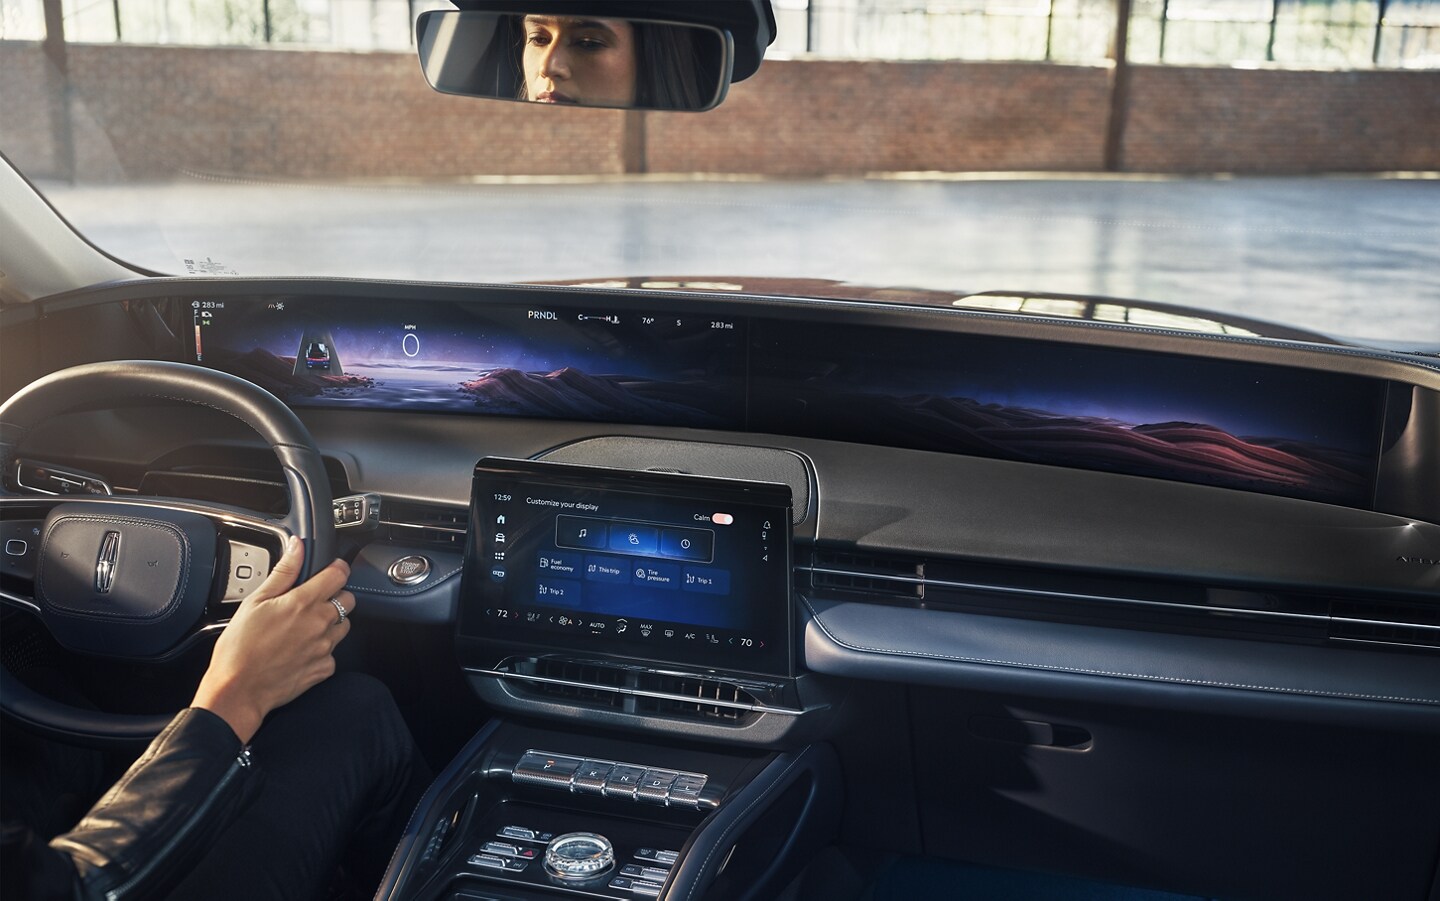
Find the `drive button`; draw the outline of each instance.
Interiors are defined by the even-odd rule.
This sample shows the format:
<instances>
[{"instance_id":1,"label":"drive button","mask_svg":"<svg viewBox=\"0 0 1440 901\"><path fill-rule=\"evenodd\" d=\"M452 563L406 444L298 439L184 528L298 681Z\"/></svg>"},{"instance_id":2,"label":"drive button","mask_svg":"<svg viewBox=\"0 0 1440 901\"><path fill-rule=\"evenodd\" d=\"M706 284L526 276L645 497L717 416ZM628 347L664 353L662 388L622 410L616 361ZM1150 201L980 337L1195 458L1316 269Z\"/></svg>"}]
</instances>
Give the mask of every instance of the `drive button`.
<instances>
[{"instance_id":1,"label":"drive button","mask_svg":"<svg viewBox=\"0 0 1440 901\"><path fill-rule=\"evenodd\" d=\"M637 789L637 799L653 803L665 804L672 785L679 778L679 774L673 771L652 769L647 770Z\"/></svg>"}]
</instances>

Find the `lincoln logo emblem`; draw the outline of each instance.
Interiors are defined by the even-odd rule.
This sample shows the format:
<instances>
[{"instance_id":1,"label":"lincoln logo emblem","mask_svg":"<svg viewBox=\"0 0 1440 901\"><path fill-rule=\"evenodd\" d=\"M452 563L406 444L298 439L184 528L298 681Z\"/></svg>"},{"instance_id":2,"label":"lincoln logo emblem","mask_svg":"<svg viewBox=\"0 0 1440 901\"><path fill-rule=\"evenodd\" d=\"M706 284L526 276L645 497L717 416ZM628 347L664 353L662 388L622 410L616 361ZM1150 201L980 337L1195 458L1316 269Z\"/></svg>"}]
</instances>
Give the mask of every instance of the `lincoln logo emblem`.
<instances>
[{"instance_id":1,"label":"lincoln logo emblem","mask_svg":"<svg viewBox=\"0 0 1440 901\"><path fill-rule=\"evenodd\" d=\"M95 590L101 594L108 594L112 589L117 563L121 534L117 531L107 531L104 536L101 544L95 571Z\"/></svg>"}]
</instances>

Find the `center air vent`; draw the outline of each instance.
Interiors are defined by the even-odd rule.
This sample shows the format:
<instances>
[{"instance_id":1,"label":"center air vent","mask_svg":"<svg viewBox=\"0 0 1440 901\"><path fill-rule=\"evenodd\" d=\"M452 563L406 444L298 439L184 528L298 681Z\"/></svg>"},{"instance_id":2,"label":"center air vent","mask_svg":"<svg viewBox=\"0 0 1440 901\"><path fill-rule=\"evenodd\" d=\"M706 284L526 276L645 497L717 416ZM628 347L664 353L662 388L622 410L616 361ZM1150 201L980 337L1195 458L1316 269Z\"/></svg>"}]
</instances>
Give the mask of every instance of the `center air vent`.
<instances>
[{"instance_id":1,"label":"center air vent","mask_svg":"<svg viewBox=\"0 0 1440 901\"><path fill-rule=\"evenodd\" d=\"M495 673L520 686L527 695L541 699L562 700L580 705L648 716L690 719L730 725L745 725L765 711L789 712L765 705L756 694L742 684L731 680L649 670L637 667L550 657L511 660L507 669Z\"/></svg>"},{"instance_id":2,"label":"center air vent","mask_svg":"<svg viewBox=\"0 0 1440 901\"><path fill-rule=\"evenodd\" d=\"M738 707L721 706L725 704L755 705L756 699L739 686L722 680L697 678L656 673L642 673L637 680L639 689L654 694L637 696L639 712L664 716L676 716L734 723L739 722L746 711Z\"/></svg>"}]
</instances>

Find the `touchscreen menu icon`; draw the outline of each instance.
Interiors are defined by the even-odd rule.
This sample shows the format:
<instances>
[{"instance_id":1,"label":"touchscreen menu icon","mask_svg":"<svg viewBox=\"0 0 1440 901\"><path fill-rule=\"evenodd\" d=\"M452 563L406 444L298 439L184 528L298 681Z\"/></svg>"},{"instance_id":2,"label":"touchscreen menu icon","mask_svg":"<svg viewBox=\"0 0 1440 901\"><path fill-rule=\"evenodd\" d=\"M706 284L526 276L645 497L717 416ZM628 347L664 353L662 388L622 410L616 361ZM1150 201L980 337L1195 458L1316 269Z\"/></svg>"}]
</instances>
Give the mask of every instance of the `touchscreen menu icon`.
<instances>
[{"instance_id":1,"label":"touchscreen menu icon","mask_svg":"<svg viewBox=\"0 0 1440 901\"><path fill-rule=\"evenodd\" d=\"M556 519L555 543L557 547L592 550L607 550L614 553L636 556L668 558L685 561L707 563L714 559L714 532L710 530L635 521L611 520L560 514Z\"/></svg>"}]
</instances>

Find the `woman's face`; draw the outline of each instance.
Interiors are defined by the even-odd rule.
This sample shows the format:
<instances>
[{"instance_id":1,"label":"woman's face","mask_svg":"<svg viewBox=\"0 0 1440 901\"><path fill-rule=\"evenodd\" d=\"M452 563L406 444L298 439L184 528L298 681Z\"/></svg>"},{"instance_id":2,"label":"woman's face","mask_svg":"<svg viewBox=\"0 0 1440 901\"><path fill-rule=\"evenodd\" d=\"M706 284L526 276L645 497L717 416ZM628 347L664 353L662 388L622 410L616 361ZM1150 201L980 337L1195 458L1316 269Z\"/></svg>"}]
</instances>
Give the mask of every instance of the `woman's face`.
<instances>
[{"instance_id":1,"label":"woman's face","mask_svg":"<svg viewBox=\"0 0 1440 901\"><path fill-rule=\"evenodd\" d=\"M637 66L634 33L630 23L615 19L528 15L523 20L525 35L523 62L527 97L530 101L617 107L632 106L635 100Z\"/></svg>"}]
</instances>

